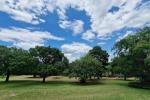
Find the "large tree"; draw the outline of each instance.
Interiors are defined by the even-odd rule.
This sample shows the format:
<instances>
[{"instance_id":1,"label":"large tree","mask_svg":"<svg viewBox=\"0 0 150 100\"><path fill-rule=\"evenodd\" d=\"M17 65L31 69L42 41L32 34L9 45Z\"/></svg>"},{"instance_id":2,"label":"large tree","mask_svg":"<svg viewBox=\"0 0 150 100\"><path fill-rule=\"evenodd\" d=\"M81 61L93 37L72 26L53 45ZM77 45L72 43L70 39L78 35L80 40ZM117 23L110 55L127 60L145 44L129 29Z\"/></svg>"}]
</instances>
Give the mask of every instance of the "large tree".
<instances>
[{"instance_id":1,"label":"large tree","mask_svg":"<svg viewBox=\"0 0 150 100\"><path fill-rule=\"evenodd\" d=\"M94 75L98 72L96 71L101 72L99 71L103 70L102 65L100 62L91 56L90 55L86 55L86 56L80 58L80 59L73 62L72 61L71 67L71 71L70 75L71 77L75 77L79 79L81 83L84 83L88 80L97 75Z\"/></svg>"},{"instance_id":2,"label":"large tree","mask_svg":"<svg viewBox=\"0 0 150 100\"><path fill-rule=\"evenodd\" d=\"M0 71L2 75L6 75L6 80L4 81L8 82L9 80L10 73L13 68L12 69L12 65L11 67L10 64L11 54L9 48L2 46L0 46L0 70L2 71Z\"/></svg>"},{"instance_id":3,"label":"large tree","mask_svg":"<svg viewBox=\"0 0 150 100\"><path fill-rule=\"evenodd\" d=\"M30 69L27 68L27 63L29 62L28 58L29 58L28 52L24 50L15 48L9 48L2 46L0 48L0 59L1 71L1 75L2 73L5 77L6 74L6 80L4 81L8 82L9 80L9 78L11 74L16 75L26 74L28 72L26 71Z\"/></svg>"},{"instance_id":4,"label":"large tree","mask_svg":"<svg viewBox=\"0 0 150 100\"><path fill-rule=\"evenodd\" d=\"M98 46L93 47L93 49L89 51L89 53L87 53L96 59L97 60L102 64L103 72L106 69L106 67L108 65L108 57L109 57L108 53L100 47ZM100 70L96 72L96 76L98 77L98 80L100 76L102 76L101 68L100 68ZM101 67L101 66L100 67Z\"/></svg>"},{"instance_id":5,"label":"large tree","mask_svg":"<svg viewBox=\"0 0 150 100\"><path fill-rule=\"evenodd\" d=\"M119 41L115 44L114 49L116 52L117 56L122 57L120 56L128 57L131 59L126 59L126 61L132 61L132 66L131 71L132 69L132 74L134 74L136 76L140 77L141 81L145 81L145 76L146 78L145 74L148 75L145 73L150 73L150 72L146 72L149 71L149 70L146 64L145 65L145 60L148 56L150 49L150 28L145 28L141 30L140 31L133 35L130 35L123 39ZM121 66L124 67L125 67L125 66ZM129 65L125 65L127 66Z\"/></svg>"},{"instance_id":6,"label":"large tree","mask_svg":"<svg viewBox=\"0 0 150 100\"><path fill-rule=\"evenodd\" d=\"M122 56L115 57L112 62L111 65L113 69L112 69L115 75L116 74L123 74L124 76L124 80L126 80L129 75L131 75L132 59L131 61L130 58L131 57L125 56L122 55Z\"/></svg>"},{"instance_id":7,"label":"large tree","mask_svg":"<svg viewBox=\"0 0 150 100\"><path fill-rule=\"evenodd\" d=\"M94 47L93 48L93 49L89 51L89 55L93 56L95 58L100 62L101 62L103 66L106 66L108 63L108 59L109 55L108 55L107 51L103 50L101 47L97 46L96 46Z\"/></svg>"},{"instance_id":8,"label":"large tree","mask_svg":"<svg viewBox=\"0 0 150 100\"><path fill-rule=\"evenodd\" d=\"M50 75L56 75L57 72L55 72L59 70L55 68L57 67L54 67L57 62L61 62L65 61L63 62L67 63L66 59L63 54L62 52L55 48L51 48L50 46L46 47L38 46L37 47L30 49L30 55L31 53L33 57L38 59L40 63L39 65L38 72L43 78L43 82L45 82L45 78Z\"/></svg>"}]
</instances>

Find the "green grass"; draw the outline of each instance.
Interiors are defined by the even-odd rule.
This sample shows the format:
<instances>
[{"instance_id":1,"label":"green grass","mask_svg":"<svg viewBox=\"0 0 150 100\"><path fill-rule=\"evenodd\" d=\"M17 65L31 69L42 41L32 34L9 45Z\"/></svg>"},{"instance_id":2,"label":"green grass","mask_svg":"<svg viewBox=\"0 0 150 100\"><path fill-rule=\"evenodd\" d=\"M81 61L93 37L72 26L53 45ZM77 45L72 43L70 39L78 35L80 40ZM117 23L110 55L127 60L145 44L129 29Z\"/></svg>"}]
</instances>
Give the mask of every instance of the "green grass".
<instances>
[{"instance_id":1,"label":"green grass","mask_svg":"<svg viewBox=\"0 0 150 100\"><path fill-rule=\"evenodd\" d=\"M101 80L99 83L95 84L88 84L82 85L78 83L77 83L75 79L71 79L71 80L65 77L60 77L60 79L53 78L49 78L47 83L41 83L41 79L38 78L34 79L30 78L26 76L18 76L16 77L11 77L10 82L8 83L4 83L3 80L5 79L0 79L0 100L150 100L150 90L133 88L132 87L128 87L128 82L130 81L116 80Z\"/></svg>"}]
</instances>

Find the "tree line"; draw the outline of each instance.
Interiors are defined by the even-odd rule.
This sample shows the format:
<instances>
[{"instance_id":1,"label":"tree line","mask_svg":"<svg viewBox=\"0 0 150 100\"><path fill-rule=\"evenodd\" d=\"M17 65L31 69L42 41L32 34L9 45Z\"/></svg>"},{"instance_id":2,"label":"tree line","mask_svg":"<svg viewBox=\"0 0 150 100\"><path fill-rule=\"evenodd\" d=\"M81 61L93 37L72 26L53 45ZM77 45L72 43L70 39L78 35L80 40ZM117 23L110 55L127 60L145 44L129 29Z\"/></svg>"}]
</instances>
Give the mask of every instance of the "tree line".
<instances>
[{"instance_id":1,"label":"tree line","mask_svg":"<svg viewBox=\"0 0 150 100\"><path fill-rule=\"evenodd\" d=\"M112 60L112 62L108 62L108 58L109 56L107 52L100 47L98 46L93 47L86 55L75 61L70 63L69 62L68 60L60 50L56 48L40 46L35 47L28 50L25 50L12 47L0 46L0 75L6 76L6 77L5 81L8 82L9 80L10 75L33 75L34 77L39 76L43 78L43 82L46 82L45 81L48 76L59 75L64 75L70 77L74 77L78 79L81 83L84 83L89 80L99 79L107 73L111 73L111 76L114 76L123 75L125 80L129 77L137 77L139 78L141 82L150 81L150 28L147 27L132 35L130 35L119 41L114 45L113 50L115 51L115 55L116 55Z\"/></svg>"},{"instance_id":2,"label":"tree line","mask_svg":"<svg viewBox=\"0 0 150 100\"><path fill-rule=\"evenodd\" d=\"M124 75L124 79L125 81L127 77L132 76L137 77L139 78L141 82L150 81L150 29L149 27L145 27L147 28L142 29L138 32L132 35L129 35L123 39L117 42L114 47L113 50L115 50L115 54L117 55L113 60L110 66L111 72L114 74L120 74L120 73Z\"/></svg>"},{"instance_id":3,"label":"tree line","mask_svg":"<svg viewBox=\"0 0 150 100\"><path fill-rule=\"evenodd\" d=\"M0 73L4 76L6 76L6 80L4 81L8 82L9 80L10 75L35 75L33 76L39 75L43 78L43 82L45 82L46 77L52 75L58 75L62 74L62 73L66 68L67 70L68 64L68 60L61 51L55 48L38 46L27 51L28 50L19 49L12 47L13 48L8 48L4 46L0 46Z\"/></svg>"},{"instance_id":4,"label":"tree line","mask_svg":"<svg viewBox=\"0 0 150 100\"><path fill-rule=\"evenodd\" d=\"M9 48L5 46L0 46L0 75L6 76L6 77L5 81L8 82L9 80L10 75L33 75L35 78L37 75L43 78L43 82L45 82L47 76L66 75L70 77L77 77L82 82L86 82L86 80L93 77L97 77L98 78L102 76L102 73L106 64L108 63L108 56L107 52L102 50L101 48L97 46L92 49L94 50L90 50L88 54L84 57L69 64L69 62L68 60L61 51L55 48L49 47L51 46L46 47L42 46L38 46L34 48L28 49L30 50L25 50L12 47Z\"/></svg>"}]
</instances>

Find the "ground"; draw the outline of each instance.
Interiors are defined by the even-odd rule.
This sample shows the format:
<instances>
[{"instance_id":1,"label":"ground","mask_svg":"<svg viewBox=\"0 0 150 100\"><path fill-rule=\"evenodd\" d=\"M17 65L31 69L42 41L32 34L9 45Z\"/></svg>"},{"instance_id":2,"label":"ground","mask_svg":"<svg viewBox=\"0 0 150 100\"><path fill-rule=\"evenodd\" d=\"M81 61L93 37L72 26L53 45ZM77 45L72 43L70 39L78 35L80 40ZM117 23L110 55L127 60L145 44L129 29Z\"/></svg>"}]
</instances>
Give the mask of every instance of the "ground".
<instances>
[{"instance_id":1,"label":"ground","mask_svg":"<svg viewBox=\"0 0 150 100\"><path fill-rule=\"evenodd\" d=\"M48 82L43 84L41 81L43 79L35 78L34 79L28 76L14 76L9 79L12 80L8 83L4 83L3 80L5 80L0 78L0 100L150 100L150 90L133 88L128 86L128 82L132 82L131 81L127 81L112 79L104 79L100 81L97 83L93 83L82 85L76 82L78 81L74 79L70 79L66 77L50 77L48 78Z\"/></svg>"}]
</instances>

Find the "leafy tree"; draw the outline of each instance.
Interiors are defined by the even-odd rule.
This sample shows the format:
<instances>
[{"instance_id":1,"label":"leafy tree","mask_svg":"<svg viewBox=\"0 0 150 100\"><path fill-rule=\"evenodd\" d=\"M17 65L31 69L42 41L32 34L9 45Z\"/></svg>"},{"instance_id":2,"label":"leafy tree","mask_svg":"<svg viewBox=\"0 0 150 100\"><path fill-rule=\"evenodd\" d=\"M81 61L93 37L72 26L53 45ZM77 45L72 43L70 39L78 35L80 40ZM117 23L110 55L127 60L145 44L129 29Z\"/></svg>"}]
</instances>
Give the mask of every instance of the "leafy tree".
<instances>
[{"instance_id":1,"label":"leafy tree","mask_svg":"<svg viewBox=\"0 0 150 100\"><path fill-rule=\"evenodd\" d=\"M141 81L145 81L145 76L146 78L145 74L147 73L148 69L147 65L145 64L145 60L148 56L150 49L150 28L145 28L141 30L140 31L133 35L130 35L123 39L119 41L115 44L114 49L115 50L117 55L120 57L122 56L130 58L131 59L126 59L125 62L129 61L132 62L132 66L131 70L134 75L140 77Z\"/></svg>"},{"instance_id":2,"label":"leafy tree","mask_svg":"<svg viewBox=\"0 0 150 100\"><path fill-rule=\"evenodd\" d=\"M69 65L67 65L63 62L56 62L54 65L57 70L58 71L54 74L57 75L63 75L65 70L69 67L66 67Z\"/></svg>"},{"instance_id":3,"label":"leafy tree","mask_svg":"<svg viewBox=\"0 0 150 100\"><path fill-rule=\"evenodd\" d=\"M145 79L146 81L150 81L150 54L145 58L145 62L144 60L146 66L145 67L147 68L144 68L148 70L145 71L146 76L145 74Z\"/></svg>"},{"instance_id":4,"label":"leafy tree","mask_svg":"<svg viewBox=\"0 0 150 100\"><path fill-rule=\"evenodd\" d=\"M99 73L100 67L101 66L103 65L97 60L91 56L89 55L87 55L83 57L78 60L77 60L71 64L72 66L72 67L70 75L71 77L75 77L79 79L81 83L85 83L85 82L93 77L94 77L98 70Z\"/></svg>"},{"instance_id":5,"label":"leafy tree","mask_svg":"<svg viewBox=\"0 0 150 100\"><path fill-rule=\"evenodd\" d=\"M2 71L0 71L2 75L6 75L6 80L4 81L8 82L9 80L10 73L13 68L10 66L10 62L11 54L9 48L2 46L0 46L0 70Z\"/></svg>"},{"instance_id":6,"label":"leafy tree","mask_svg":"<svg viewBox=\"0 0 150 100\"><path fill-rule=\"evenodd\" d=\"M56 70L55 64L58 65L55 63L60 62L64 62L65 64L67 63L67 59L64 57L63 53L61 53L58 49L49 47L41 47L37 46L37 47L30 49L30 54L34 57L32 58L36 58L38 59L40 63L39 64L39 68L36 69L38 69L38 73L43 77L43 82L45 82L45 78L50 75L56 75L58 70L57 68Z\"/></svg>"},{"instance_id":7,"label":"leafy tree","mask_svg":"<svg viewBox=\"0 0 150 100\"><path fill-rule=\"evenodd\" d=\"M117 74L123 74L124 76L124 80L128 79L127 78L127 75L128 77L131 73L132 60L129 60L131 59L127 56L118 56L120 57L115 57L112 62L111 66L113 67L113 72L115 72Z\"/></svg>"},{"instance_id":8,"label":"leafy tree","mask_svg":"<svg viewBox=\"0 0 150 100\"><path fill-rule=\"evenodd\" d=\"M104 50L100 49L102 48L98 46L94 46L96 47L93 47L93 49L89 51L89 55L93 56L95 58L100 62L101 62L103 66L109 65L108 64L108 57L109 57L108 53Z\"/></svg>"},{"instance_id":9,"label":"leafy tree","mask_svg":"<svg viewBox=\"0 0 150 100\"><path fill-rule=\"evenodd\" d=\"M45 83L46 79L46 77L49 77L47 76L54 75L52 74L56 72L56 68L52 65L40 64L39 66L39 70L40 76L44 77L43 78L43 81L41 82Z\"/></svg>"},{"instance_id":10,"label":"leafy tree","mask_svg":"<svg viewBox=\"0 0 150 100\"><path fill-rule=\"evenodd\" d=\"M93 49L89 51L89 55L91 55L92 56L102 64L102 68L99 69L101 70L97 69L96 75L99 80L99 77L103 76L102 75L102 71L101 73L103 67L103 71L107 68L105 68L108 64L108 57L109 57L108 53L104 50L100 49L102 48L98 46L94 46L96 47L93 47Z\"/></svg>"},{"instance_id":11,"label":"leafy tree","mask_svg":"<svg viewBox=\"0 0 150 100\"><path fill-rule=\"evenodd\" d=\"M1 75L2 73L5 77L6 74L6 80L4 81L8 82L9 80L9 78L11 74L16 75L18 75L25 74L27 70L28 56L28 52L24 50L15 48L9 48L1 46L0 49L0 55Z\"/></svg>"}]
</instances>

